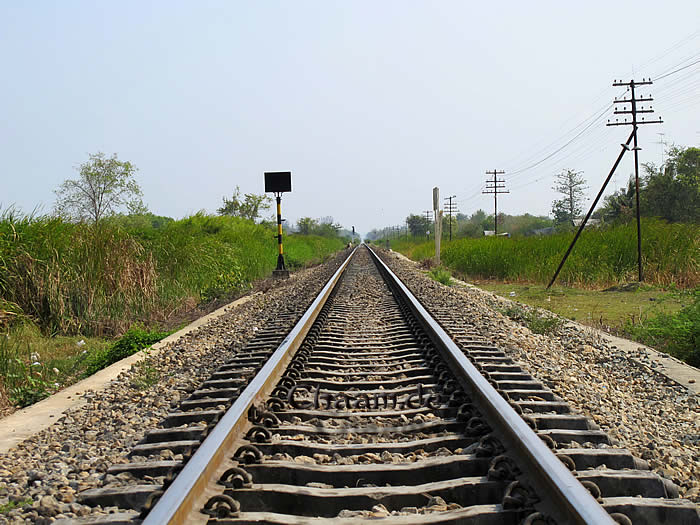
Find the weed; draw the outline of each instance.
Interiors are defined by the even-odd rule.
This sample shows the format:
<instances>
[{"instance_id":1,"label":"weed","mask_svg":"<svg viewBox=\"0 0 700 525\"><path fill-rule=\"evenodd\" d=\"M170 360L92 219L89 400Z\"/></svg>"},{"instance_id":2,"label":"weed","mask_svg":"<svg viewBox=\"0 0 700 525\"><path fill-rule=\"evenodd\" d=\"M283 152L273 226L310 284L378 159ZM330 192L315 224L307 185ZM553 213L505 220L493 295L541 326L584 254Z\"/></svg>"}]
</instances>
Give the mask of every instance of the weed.
<instances>
[{"instance_id":1,"label":"weed","mask_svg":"<svg viewBox=\"0 0 700 525\"><path fill-rule=\"evenodd\" d=\"M652 317L644 320L640 318L638 322L632 320L625 323L624 331L639 341L664 351L696 367L700 367L700 290L695 289L693 302L679 311L671 314L659 313Z\"/></svg>"},{"instance_id":2,"label":"weed","mask_svg":"<svg viewBox=\"0 0 700 525\"><path fill-rule=\"evenodd\" d=\"M155 343L167 336L170 332L147 331L137 327L132 327L120 338L106 349L93 352L87 355L84 372L84 377L91 375L98 371Z\"/></svg>"},{"instance_id":3,"label":"weed","mask_svg":"<svg viewBox=\"0 0 700 525\"><path fill-rule=\"evenodd\" d=\"M33 504L33 499L28 497L22 500L16 501L10 501L4 504L0 504L0 514L5 514L17 508L28 506Z\"/></svg>"},{"instance_id":4,"label":"weed","mask_svg":"<svg viewBox=\"0 0 700 525\"><path fill-rule=\"evenodd\" d=\"M541 313L537 310L533 309L528 309L518 305L511 305L501 310L502 314L517 322L526 326L534 333L545 335L554 335L561 327L565 321L557 316Z\"/></svg>"},{"instance_id":5,"label":"weed","mask_svg":"<svg viewBox=\"0 0 700 525\"><path fill-rule=\"evenodd\" d=\"M148 357L134 365L131 378L131 386L137 390L146 390L157 383L161 376L160 371L153 366L151 359Z\"/></svg>"},{"instance_id":6,"label":"weed","mask_svg":"<svg viewBox=\"0 0 700 525\"><path fill-rule=\"evenodd\" d=\"M452 286L452 277L450 272L446 269L442 267L436 267L428 272L429 276L436 281L441 283L447 286Z\"/></svg>"}]
</instances>

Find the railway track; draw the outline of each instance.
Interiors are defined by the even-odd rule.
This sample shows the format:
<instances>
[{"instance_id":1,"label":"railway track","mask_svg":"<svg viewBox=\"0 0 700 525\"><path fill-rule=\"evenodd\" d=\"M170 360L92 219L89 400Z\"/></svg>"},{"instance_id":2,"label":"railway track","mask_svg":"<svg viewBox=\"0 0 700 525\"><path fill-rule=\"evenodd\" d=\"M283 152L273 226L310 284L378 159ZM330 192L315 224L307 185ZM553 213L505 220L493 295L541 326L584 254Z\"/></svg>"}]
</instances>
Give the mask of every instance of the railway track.
<instances>
[{"instance_id":1,"label":"railway track","mask_svg":"<svg viewBox=\"0 0 700 525\"><path fill-rule=\"evenodd\" d=\"M102 519L101 523L325 523L359 523L368 518L407 524L427 523L532 524L559 523L700 523L695 504L677 498L676 486L648 471L646 463L622 449L610 447L608 436L586 417L572 414L568 406L499 351L474 335L468 322L439 312L434 320L383 263L362 247L341 267L306 313L280 316L258 333L245 349L211 377L132 451L132 462L110 467L111 487L82 492L80 502L122 510Z\"/></svg>"}]
</instances>

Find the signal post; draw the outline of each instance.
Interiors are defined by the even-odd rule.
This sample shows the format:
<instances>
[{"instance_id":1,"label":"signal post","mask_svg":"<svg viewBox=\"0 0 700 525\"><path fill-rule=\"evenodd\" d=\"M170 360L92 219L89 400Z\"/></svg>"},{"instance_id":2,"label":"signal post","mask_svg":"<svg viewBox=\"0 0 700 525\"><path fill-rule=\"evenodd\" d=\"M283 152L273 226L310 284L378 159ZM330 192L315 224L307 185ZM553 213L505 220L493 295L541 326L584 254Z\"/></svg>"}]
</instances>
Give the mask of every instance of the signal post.
<instances>
[{"instance_id":1,"label":"signal post","mask_svg":"<svg viewBox=\"0 0 700 525\"><path fill-rule=\"evenodd\" d=\"M277 266L273 272L273 276L279 278L289 278L289 272L285 266L283 253L282 230L281 201L282 192L291 192L291 172L265 172L265 193L275 193L276 197L277 213L277 228L278 250Z\"/></svg>"}]
</instances>

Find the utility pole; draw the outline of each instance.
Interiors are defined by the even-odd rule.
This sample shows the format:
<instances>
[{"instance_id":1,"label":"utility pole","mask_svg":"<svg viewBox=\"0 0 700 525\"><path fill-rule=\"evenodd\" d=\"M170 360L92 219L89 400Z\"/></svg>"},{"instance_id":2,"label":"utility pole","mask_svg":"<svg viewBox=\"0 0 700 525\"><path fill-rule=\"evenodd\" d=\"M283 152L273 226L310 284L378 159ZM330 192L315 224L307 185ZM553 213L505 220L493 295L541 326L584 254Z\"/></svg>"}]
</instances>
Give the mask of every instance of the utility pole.
<instances>
[{"instance_id":1,"label":"utility pole","mask_svg":"<svg viewBox=\"0 0 700 525\"><path fill-rule=\"evenodd\" d=\"M406 233L406 239L408 242L409 236L409 229L408 218L405 219Z\"/></svg>"},{"instance_id":2,"label":"utility pole","mask_svg":"<svg viewBox=\"0 0 700 525\"><path fill-rule=\"evenodd\" d=\"M426 234L426 238L429 239L429 229L430 223L432 220L432 211L428 210L427 210L425 211L424 211L426 223L426 229L427 227Z\"/></svg>"},{"instance_id":3,"label":"utility pole","mask_svg":"<svg viewBox=\"0 0 700 525\"><path fill-rule=\"evenodd\" d=\"M660 132L656 134L660 136L660 140L656 142L656 144L660 144L662 147L662 171L664 171L663 164L664 166L665 160L665 148L667 144L667 143L664 138L665 134L666 133Z\"/></svg>"},{"instance_id":4,"label":"utility pole","mask_svg":"<svg viewBox=\"0 0 700 525\"><path fill-rule=\"evenodd\" d=\"M444 198L447 202L448 200L447 209L449 216L449 240L452 241L452 217L453 213L457 213L457 205L452 202L453 199L456 199L456 195L455 195Z\"/></svg>"},{"instance_id":5,"label":"utility pole","mask_svg":"<svg viewBox=\"0 0 700 525\"><path fill-rule=\"evenodd\" d=\"M652 80L643 78L641 82L636 82L632 80L628 82L619 81L615 80L612 86L617 87L627 86L630 90L630 98L615 99L613 104L622 104L621 109L615 108L613 114L629 114L633 117L631 121L627 121L626 116L621 123L617 118L615 122L608 121L607 126L632 125L633 147L634 154L635 174L636 212L637 231L638 265L638 278L639 282L643 282L643 274L641 248L641 228L639 194L639 171L638 152L640 149L638 146L638 125L643 124L651 124L662 123L661 119L646 122L643 116L639 121L636 115L641 114L646 114L655 112L650 105L646 110L643 106L637 107L638 102L650 102L653 100L650 96L637 98L635 91L635 86L648 85L652 85ZM630 109L627 109L627 104L630 104Z\"/></svg>"},{"instance_id":6,"label":"utility pole","mask_svg":"<svg viewBox=\"0 0 700 525\"><path fill-rule=\"evenodd\" d=\"M492 171L486 171L486 174L493 175L493 180L486 179L487 186L486 191L481 192L484 194L494 194L494 235L498 236L497 222L498 218L497 213L497 198L498 194L502 194L509 193L509 191L498 191L505 188L505 181L497 178L497 175L504 174L505 171L494 170Z\"/></svg>"},{"instance_id":7,"label":"utility pole","mask_svg":"<svg viewBox=\"0 0 700 525\"><path fill-rule=\"evenodd\" d=\"M433 204L435 227L434 237L435 243L435 262L438 266L440 263L440 246L442 234L442 212L439 208L439 187L433 187Z\"/></svg>"}]
</instances>

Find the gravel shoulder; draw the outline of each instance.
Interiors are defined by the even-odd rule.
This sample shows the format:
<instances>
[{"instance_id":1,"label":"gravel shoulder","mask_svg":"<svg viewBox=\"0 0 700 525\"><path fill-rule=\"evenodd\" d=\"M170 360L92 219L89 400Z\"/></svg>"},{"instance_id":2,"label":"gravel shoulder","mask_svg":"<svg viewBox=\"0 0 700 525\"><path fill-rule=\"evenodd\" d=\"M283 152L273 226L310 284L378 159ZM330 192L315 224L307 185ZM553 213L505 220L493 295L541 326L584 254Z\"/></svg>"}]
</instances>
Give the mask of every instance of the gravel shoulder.
<instances>
[{"instance_id":1,"label":"gravel shoulder","mask_svg":"<svg viewBox=\"0 0 700 525\"><path fill-rule=\"evenodd\" d=\"M307 307L348 253L343 252L329 263L293 274L289 280L279 282L272 288L172 342L158 353L143 360L122 373L101 390L89 390L82 394L82 404L66 411L52 426L35 434L0 456L0 507L19 506L0 515L0 523L51 523L57 518L83 516L93 512L92 508L76 503L76 494L86 489L100 487L110 465L127 461L125 457L129 450L142 439L148 429L157 427L160 421L214 371L245 345L270 320L286 312L299 311ZM145 389L139 380L145 370L158 381Z\"/></svg>"},{"instance_id":2,"label":"gravel shoulder","mask_svg":"<svg viewBox=\"0 0 700 525\"><path fill-rule=\"evenodd\" d=\"M505 299L471 286L447 287L429 278L411 261L400 255L381 250L382 257L427 308L452 312L459 317L469 317L479 335L501 348L539 380L568 402L577 411L590 417L622 447L629 449L633 454L648 461L652 469L680 486L680 496L696 502L700 502L700 396L657 371L658 367L637 346L610 345L598 332L573 323L564 324L551 336L538 335L498 312Z\"/></svg>"}]
</instances>

